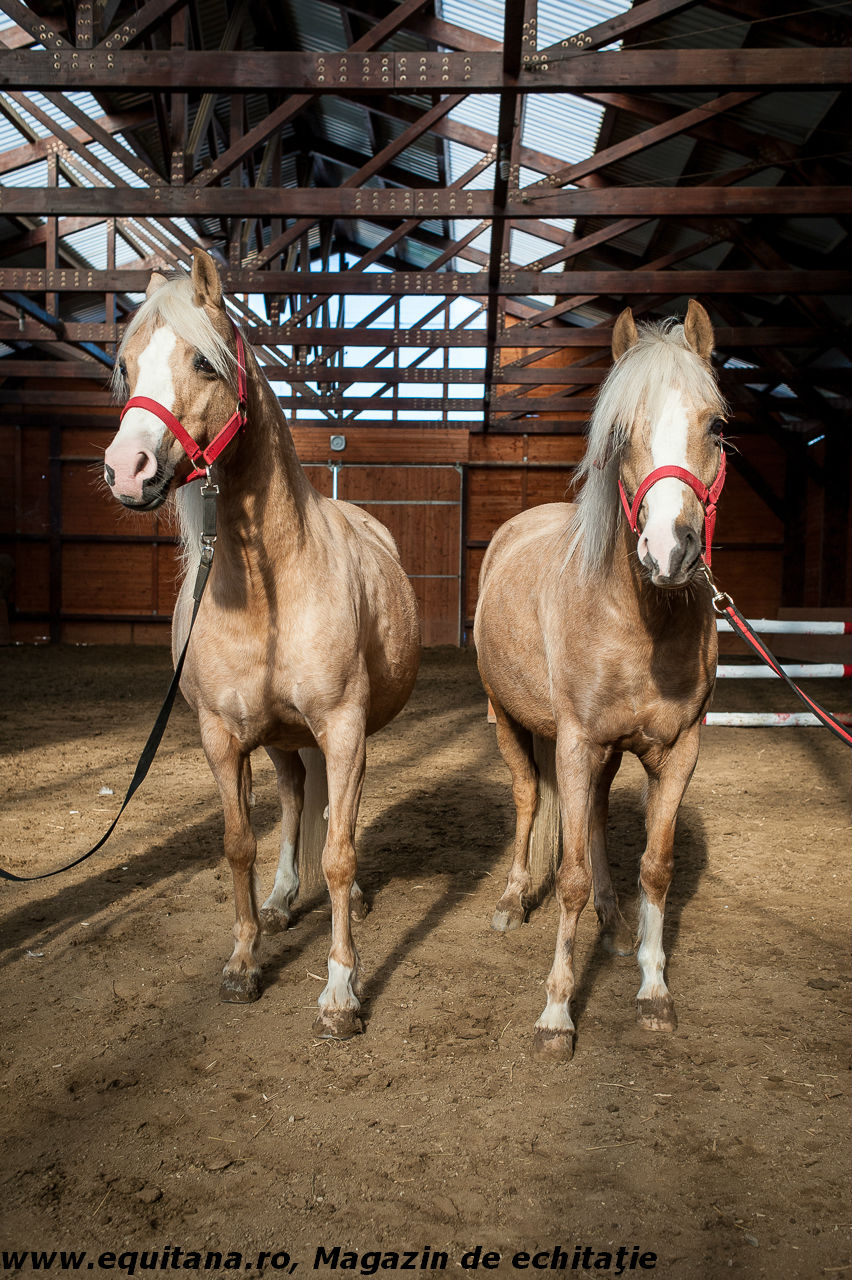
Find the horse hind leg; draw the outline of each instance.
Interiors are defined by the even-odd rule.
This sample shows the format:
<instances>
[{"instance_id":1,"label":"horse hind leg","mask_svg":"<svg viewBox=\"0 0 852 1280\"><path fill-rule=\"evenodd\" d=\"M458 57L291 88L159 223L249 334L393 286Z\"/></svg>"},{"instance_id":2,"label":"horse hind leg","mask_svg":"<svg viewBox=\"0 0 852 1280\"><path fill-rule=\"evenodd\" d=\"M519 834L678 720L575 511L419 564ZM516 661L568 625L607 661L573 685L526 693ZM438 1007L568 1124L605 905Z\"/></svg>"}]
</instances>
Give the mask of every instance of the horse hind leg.
<instances>
[{"instance_id":1,"label":"horse hind leg","mask_svg":"<svg viewBox=\"0 0 852 1280\"><path fill-rule=\"evenodd\" d=\"M602 945L613 955L622 956L632 955L634 948L632 933L622 915L612 882L606 846L606 829L610 788L622 761L622 753L615 752L607 762L597 787L591 820L590 853L594 886L594 903L600 924Z\"/></svg>"},{"instance_id":2,"label":"horse hind leg","mask_svg":"<svg viewBox=\"0 0 852 1280\"><path fill-rule=\"evenodd\" d=\"M292 905L297 896L303 879L307 890L315 888L320 876L321 860L327 833L328 809L328 792L325 760L319 748L304 748L297 752L286 752L268 746L267 752L276 770L282 815L280 851L273 890L259 911L264 934L274 934L284 930L290 925ZM350 909L353 920L362 921L369 912L369 905L359 886L354 882L350 896Z\"/></svg>"},{"instance_id":3,"label":"horse hind leg","mask_svg":"<svg viewBox=\"0 0 852 1280\"><path fill-rule=\"evenodd\" d=\"M248 1003L260 996L260 967L258 957L260 926L256 904L254 870L256 843L250 820L251 770L249 756L216 719L211 718L201 723L202 744L222 798L225 825L224 848L233 876L235 909L234 950L224 968L219 997L228 1003Z\"/></svg>"},{"instance_id":4,"label":"horse hind leg","mask_svg":"<svg viewBox=\"0 0 852 1280\"><path fill-rule=\"evenodd\" d=\"M267 753L275 768L282 815L279 857L272 891L263 904L259 912L262 932L268 935L279 933L288 927L291 917L291 907L299 891L298 854L299 830L305 795L305 768L297 752L267 747Z\"/></svg>"},{"instance_id":5,"label":"horse hind leg","mask_svg":"<svg viewBox=\"0 0 852 1280\"><path fill-rule=\"evenodd\" d=\"M532 883L529 867L529 840L538 798L538 776L533 757L533 736L507 715L500 705L492 698L495 713L498 747L512 775L512 786L516 815L516 826L512 862L505 891L497 904L491 923L495 931L506 932L519 927L525 920L526 902Z\"/></svg>"}]
</instances>

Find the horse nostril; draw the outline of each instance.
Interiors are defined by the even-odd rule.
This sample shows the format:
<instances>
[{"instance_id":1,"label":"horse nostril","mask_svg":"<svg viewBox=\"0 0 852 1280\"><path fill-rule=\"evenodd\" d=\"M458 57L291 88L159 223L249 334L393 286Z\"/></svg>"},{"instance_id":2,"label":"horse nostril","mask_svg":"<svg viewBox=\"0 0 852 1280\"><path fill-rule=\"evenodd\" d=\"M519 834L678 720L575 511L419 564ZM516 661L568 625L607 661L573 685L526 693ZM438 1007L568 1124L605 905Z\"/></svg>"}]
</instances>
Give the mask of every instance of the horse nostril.
<instances>
[{"instance_id":1,"label":"horse nostril","mask_svg":"<svg viewBox=\"0 0 852 1280\"><path fill-rule=\"evenodd\" d=\"M155 475L157 470L157 462L155 457L150 451L141 451L137 453L135 461L134 478L141 476L143 480L151 477Z\"/></svg>"},{"instance_id":2,"label":"horse nostril","mask_svg":"<svg viewBox=\"0 0 852 1280\"><path fill-rule=\"evenodd\" d=\"M683 567L686 571L693 565L700 555L701 547L700 540L694 529L690 528L686 531L683 541Z\"/></svg>"},{"instance_id":3,"label":"horse nostril","mask_svg":"<svg viewBox=\"0 0 852 1280\"><path fill-rule=\"evenodd\" d=\"M104 477L107 484L111 489L115 484L115 473L113 468L106 463L104 466Z\"/></svg>"}]
</instances>

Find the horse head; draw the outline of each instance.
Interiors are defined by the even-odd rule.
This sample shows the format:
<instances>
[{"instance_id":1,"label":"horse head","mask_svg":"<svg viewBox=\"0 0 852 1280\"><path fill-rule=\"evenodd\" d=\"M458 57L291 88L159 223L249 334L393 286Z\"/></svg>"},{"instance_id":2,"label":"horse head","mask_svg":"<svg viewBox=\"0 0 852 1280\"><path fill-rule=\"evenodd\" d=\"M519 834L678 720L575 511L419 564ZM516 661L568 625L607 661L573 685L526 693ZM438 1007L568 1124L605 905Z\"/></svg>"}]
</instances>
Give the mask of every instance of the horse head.
<instances>
[{"instance_id":1,"label":"horse head","mask_svg":"<svg viewBox=\"0 0 852 1280\"><path fill-rule=\"evenodd\" d=\"M681 588L690 581L701 565L702 534L709 554L717 498L725 476L720 434L725 408L710 361L715 338L707 311L696 301L691 299L683 326L636 326L630 307L621 312L613 329L612 350L615 363L607 381L607 398L622 443L618 453L620 498L631 527L638 536L637 555L653 584L663 589Z\"/></svg>"},{"instance_id":2,"label":"horse head","mask_svg":"<svg viewBox=\"0 0 852 1280\"><path fill-rule=\"evenodd\" d=\"M245 357L241 341L224 309L221 282L215 263L202 249L194 249L191 275L170 279L153 272L143 304L132 319L119 350L113 380L115 390L126 402L117 434L105 452L104 475L111 492L124 506L139 510L154 510L162 504L171 488L201 473L211 460L211 446L228 432L226 444L245 421Z\"/></svg>"}]
</instances>

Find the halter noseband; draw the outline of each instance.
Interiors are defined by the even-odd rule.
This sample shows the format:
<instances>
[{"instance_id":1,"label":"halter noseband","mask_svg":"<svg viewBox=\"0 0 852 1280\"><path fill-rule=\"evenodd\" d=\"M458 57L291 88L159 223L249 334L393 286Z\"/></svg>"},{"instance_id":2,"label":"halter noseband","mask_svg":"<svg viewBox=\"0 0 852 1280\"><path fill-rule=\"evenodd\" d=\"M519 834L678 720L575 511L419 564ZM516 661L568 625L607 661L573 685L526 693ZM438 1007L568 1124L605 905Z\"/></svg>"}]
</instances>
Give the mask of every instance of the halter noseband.
<instances>
[{"instance_id":1,"label":"halter noseband","mask_svg":"<svg viewBox=\"0 0 852 1280\"><path fill-rule=\"evenodd\" d=\"M726 458L724 447L720 446L720 462L716 476L709 488L692 473L678 466L673 465L660 467L652 471L641 483L631 506L620 478L618 484L622 505L632 531L638 535L638 518L642 503L651 487L663 478L674 478L689 486L696 495L704 508L705 516L705 552L703 558L707 566L711 565L712 542L715 525L718 500L724 485L726 470Z\"/></svg>"},{"instance_id":2,"label":"halter noseband","mask_svg":"<svg viewBox=\"0 0 852 1280\"><path fill-rule=\"evenodd\" d=\"M131 407L138 407L147 410L159 418L180 443L192 463L196 464L200 458L203 465L194 469L180 484L185 484L204 476L208 467L215 461L246 423L247 395L247 383L245 350L242 338L238 330L234 327L237 351L238 402L233 414L207 447L203 450L184 428L178 418L157 401L145 396L132 396L126 403L120 415L120 422Z\"/></svg>"}]
</instances>

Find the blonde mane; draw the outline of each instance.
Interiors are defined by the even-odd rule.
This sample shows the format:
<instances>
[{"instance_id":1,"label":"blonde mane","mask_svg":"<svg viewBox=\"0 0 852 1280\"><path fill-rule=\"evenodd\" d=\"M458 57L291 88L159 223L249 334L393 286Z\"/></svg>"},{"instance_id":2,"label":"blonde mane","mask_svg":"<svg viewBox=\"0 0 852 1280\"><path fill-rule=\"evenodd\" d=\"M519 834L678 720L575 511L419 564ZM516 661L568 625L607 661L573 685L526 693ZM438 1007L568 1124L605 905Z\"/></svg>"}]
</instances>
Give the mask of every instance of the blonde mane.
<instances>
[{"instance_id":1,"label":"blonde mane","mask_svg":"<svg viewBox=\"0 0 852 1280\"><path fill-rule=\"evenodd\" d=\"M119 398L125 393L120 367L120 359L131 339L141 331L150 332L159 324L165 325L206 358L218 375L230 382L234 381L236 360L227 343L218 333L205 309L195 304L195 290L189 275L180 274L175 276L159 287L137 310L128 325L120 346L113 373L112 384L115 393Z\"/></svg>"},{"instance_id":2,"label":"blonde mane","mask_svg":"<svg viewBox=\"0 0 852 1280\"><path fill-rule=\"evenodd\" d=\"M723 417L728 410L711 367L694 352L685 339L683 325L668 321L638 326L638 341L615 362L601 386L589 424L587 450L575 473L574 484L583 483L574 514L565 530L568 541L565 565L575 558L580 575L587 580L602 569L613 549L621 513L618 483L621 456L631 439L634 424L642 414L654 421L672 392L678 392L687 404L704 406L712 415Z\"/></svg>"}]
</instances>

